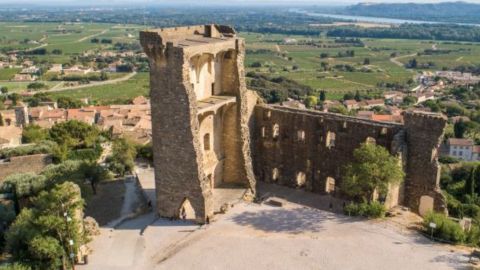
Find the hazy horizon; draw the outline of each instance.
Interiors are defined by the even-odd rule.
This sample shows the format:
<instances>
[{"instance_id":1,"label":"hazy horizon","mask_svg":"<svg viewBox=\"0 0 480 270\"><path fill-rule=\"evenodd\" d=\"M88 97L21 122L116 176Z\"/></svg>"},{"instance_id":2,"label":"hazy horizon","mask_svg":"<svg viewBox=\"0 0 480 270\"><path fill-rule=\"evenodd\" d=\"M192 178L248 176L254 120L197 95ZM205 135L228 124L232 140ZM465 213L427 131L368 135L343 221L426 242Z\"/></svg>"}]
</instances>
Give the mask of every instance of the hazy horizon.
<instances>
[{"instance_id":1,"label":"hazy horizon","mask_svg":"<svg viewBox=\"0 0 480 270\"><path fill-rule=\"evenodd\" d=\"M480 0L457 1L437 0L422 0L418 1L406 0L385 0L369 1L347 0L302 0L298 1L286 0L231 0L227 2L223 0L204 0L200 2L191 0L163 0L159 1L151 0L83 0L80 4L78 0L23 0L0 0L0 4L5 5L1 8L8 8L8 6L19 6L27 4L37 6L49 6L53 5L58 6L112 6L119 5L123 6L148 5L183 5L181 6L190 5L200 6L203 5L220 5L225 6L230 5L281 5L285 6L308 5L346 5L369 2L370 3L430 3L453 2L465 2L469 3L480 4Z\"/></svg>"}]
</instances>

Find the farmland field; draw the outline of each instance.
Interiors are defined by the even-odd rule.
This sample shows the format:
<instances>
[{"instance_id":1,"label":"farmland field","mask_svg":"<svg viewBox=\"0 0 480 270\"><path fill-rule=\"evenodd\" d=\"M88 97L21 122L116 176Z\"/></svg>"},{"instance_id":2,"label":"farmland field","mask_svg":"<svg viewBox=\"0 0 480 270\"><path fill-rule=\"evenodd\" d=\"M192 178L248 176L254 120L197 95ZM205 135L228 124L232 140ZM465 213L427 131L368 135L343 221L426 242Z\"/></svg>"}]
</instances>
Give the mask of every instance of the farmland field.
<instances>
[{"instance_id":1,"label":"farmland field","mask_svg":"<svg viewBox=\"0 0 480 270\"><path fill-rule=\"evenodd\" d=\"M139 73L127 81L125 81L120 83L89 87L76 90L68 90L49 94L53 97L68 96L74 98L88 98L94 101L101 101L102 103L125 102L123 101L128 100L140 95L149 96L149 84L148 73Z\"/></svg>"},{"instance_id":2,"label":"farmland field","mask_svg":"<svg viewBox=\"0 0 480 270\"><path fill-rule=\"evenodd\" d=\"M396 84L405 85L415 77L420 70L405 69L404 65L414 58L420 63L434 63L430 71L454 68L461 65L473 65L480 62L480 44L476 43L422 41L422 40L379 39L363 38L360 44L344 42L322 36L290 36L278 34L264 34L245 32L239 34L247 41L246 71L276 77L285 77L311 87L316 91L326 90L328 98L341 99L345 93L357 91L364 93L377 93L385 90L384 84ZM71 24L55 23L10 23L2 22L0 26L0 51L44 48L49 52L45 55L36 55L32 58L37 61L47 61L51 63L67 63L86 52L110 50L115 42L132 43L138 42L138 32L144 27L136 25L104 24L96 23L75 23ZM129 98L136 95L148 93L148 74L139 74L130 80L114 84L55 93L54 96L67 95L74 97L87 97L98 100L110 100ZM0 74L0 84L8 87L11 92L21 92L26 87L26 83L8 82L19 69L1 69ZM113 44L92 43L91 38L111 39ZM439 50L433 55L423 54L426 50ZM347 56L341 54L352 50L354 54ZM51 54L52 50L61 50L61 54ZM53 87L56 83L48 82L49 87ZM394 56L397 62L391 61ZM295 42L286 42L287 39ZM111 77L116 78L118 74Z\"/></svg>"}]
</instances>

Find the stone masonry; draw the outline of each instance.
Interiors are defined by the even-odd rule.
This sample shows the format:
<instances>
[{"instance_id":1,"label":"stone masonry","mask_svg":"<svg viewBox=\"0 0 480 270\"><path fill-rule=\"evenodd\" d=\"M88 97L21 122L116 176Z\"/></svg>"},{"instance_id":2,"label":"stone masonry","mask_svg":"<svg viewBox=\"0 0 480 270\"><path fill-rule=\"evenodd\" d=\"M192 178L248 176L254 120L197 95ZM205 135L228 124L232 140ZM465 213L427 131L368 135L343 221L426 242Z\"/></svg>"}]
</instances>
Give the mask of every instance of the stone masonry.
<instances>
[{"instance_id":1,"label":"stone masonry","mask_svg":"<svg viewBox=\"0 0 480 270\"><path fill-rule=\"evenodd\" d=\"M392 187L384 200L388 206L403 204L418 212L433 209L446 212L445 201L439 190L439 171L437 150L446 124L445 119L439 115L414 112L404 114L405 124L383 123L335 114L258 104L246 87L244 71L245 43L230 26L205 25L143 31L140 35L141 43L150 60L150 75L154 160L158 212L160 216L178 218L188 202L195 212L194 219L202 224L214 215L214 190L225 185L245 188L250 196L255 196L256 180L275 183L318 193L342 196L340 189L344 167L352 160L353 151L363 142L380 144L390 150L391 154L401 157L407 180L400 186Z\"/></svg>"},{"instance_id":2,"label":"stone masonry","mask_svg":"<svg viewBox=\"0 0 480 270\"><path fill-rule=\"evenodd\" d=\"M243 65L245 52L244 40L236 37L235 31L228 26L207 25L154 30L141 32L140 41L150 60L152 120L154 157L158 212L160 216L171 217L178 217L185 202L189 202L194 210L197 222L203 223L213 216L214 210L212 189L224 183L240 185L248 189L251 194L255 194L255 181L251 162L250 147L250 138L247 96Z\"/></svg>"}]
</instances>

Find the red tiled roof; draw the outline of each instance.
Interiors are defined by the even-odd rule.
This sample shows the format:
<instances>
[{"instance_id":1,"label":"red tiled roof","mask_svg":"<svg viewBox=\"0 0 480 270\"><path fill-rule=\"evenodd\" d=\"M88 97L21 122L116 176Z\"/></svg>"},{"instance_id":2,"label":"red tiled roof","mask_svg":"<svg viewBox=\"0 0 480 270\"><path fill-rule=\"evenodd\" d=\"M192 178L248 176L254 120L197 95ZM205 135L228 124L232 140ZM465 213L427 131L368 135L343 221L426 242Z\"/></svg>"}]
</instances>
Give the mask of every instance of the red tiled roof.
<instances>
[{"instance_id":1,"label":"red tiled roof","mask_svg":"<svg viewBox=\"0 0 480 270\"><path fill-rule=\"evenodd\" d=\"M474 145L473 140L469 139L461 139L455 138L451 138L447 140L449 145L462 146L472 146Z\"/></svg>"},{"instance_id":2,"label":"red tiled roof","mask_svg":"<svg viewBox=\"0 0 480 270\"><path fill-rule=\"evenodd\" d=\"M348 106L349 105L356 105L359 103L355 100L346 100L345 99L344 104Z\"/></svg>"}]
</instances>

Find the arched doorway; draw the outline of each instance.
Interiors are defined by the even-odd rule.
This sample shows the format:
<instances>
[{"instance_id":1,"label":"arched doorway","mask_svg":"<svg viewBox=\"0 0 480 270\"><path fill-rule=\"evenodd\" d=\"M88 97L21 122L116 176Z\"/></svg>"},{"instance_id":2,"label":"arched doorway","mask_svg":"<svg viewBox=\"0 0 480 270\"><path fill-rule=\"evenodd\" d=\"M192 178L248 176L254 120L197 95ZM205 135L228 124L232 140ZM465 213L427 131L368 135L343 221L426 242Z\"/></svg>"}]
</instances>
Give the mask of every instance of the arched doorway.
<instances>
[{"instance_id":1,"label":"arched doorway","mask_svg":"<svg viewBox=\"0 0 480 270\"><path fill-rule=\"evenodd\" d=\"M190 202L188 198L185 198L178 210L178 218L183 220L194 221L196 220L196 216L195 211Z\"/></svg>"}]
</instances>

